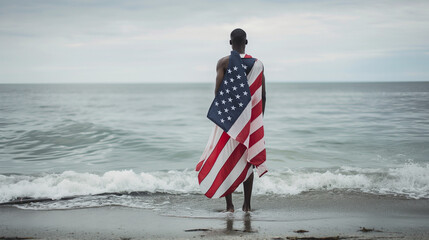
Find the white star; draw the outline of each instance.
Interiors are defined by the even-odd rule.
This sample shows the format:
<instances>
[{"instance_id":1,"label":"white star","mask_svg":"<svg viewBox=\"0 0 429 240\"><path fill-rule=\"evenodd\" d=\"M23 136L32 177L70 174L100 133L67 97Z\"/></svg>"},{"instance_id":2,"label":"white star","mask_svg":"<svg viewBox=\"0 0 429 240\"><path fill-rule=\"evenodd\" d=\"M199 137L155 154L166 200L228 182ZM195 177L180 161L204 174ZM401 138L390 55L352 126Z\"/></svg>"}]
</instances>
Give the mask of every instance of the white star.
<instances>
[{"instance_id":1,"label":"white star","mask_svg":"<svg viewBox=\"0 0 429 240\"><path fill-rule=\"evenodd\" d=\"M226 108L223 110L227 113L229 110Z\"/></svg>"},{"instance_id":2,"label":"white star","mask_svg":"<svg viewBox=\"0 0 429 240\"><path fill-rule=\"evenodd\" d=\"M241 82L240 87L244 87L244 83L242 83Z\"/></svg>"},{"instance_id":3,"label":"white star","mask_svg":"<svg viewBox=\"0 0 429 240\"><path fill-rule=\"evenodd\" d=\"M232 98L228 98L228 101L231 102L232 102Z\"/></svg>"},{"instance_id":4,"label":"white star","mask_svg":"<svg viewBox=\"0 0 429 240\"><path fill-rule=\"evenodd\" d=\"M230 121L231 121L231 117L229 116L226 118Z\"/></svg>"},{"instance_id":5,"label":"white star","mask_svg":"<svg viewBox=\"0 0 429 240\"><path fill-rule=\"evenodd\" d=\"M236 91L237 89L237 87L235 86L233 86L233 90Z\"/></svg>"},{"instance_id":6,"label":"white star","mask_svg":"<svg viewBox=\"0 0 429 240\"><path fill-rule=\"evenodd\" d=\"M240 102L239 105L241 107L244 105Z\"/></svg>"},{"instance_id":7,"label":"white star","mask_svg":"<svg viewBox=\"0 0 429 240\"><path fill-rule=\"evenodd\" d=\"M228 81L226 80L224 82L226 86L228 83Z\"/></svg>"},{"instance_id":8,"label":"white star","mask_svg":"<svg viewBox=\"0 0 429 240\"><path fill-rule=\"evenodd\" d=\"M225 104L227 102L224 100L222 100L222 104Z\"/></svg>"},{"instance_id":9,"label":"white star","mask_svg":"<svg viewBox=\"0 0 429 240\"><path fill-rule=\"evenodd\" d=\"M218 111L218 113L220 116L222 112L220 111Z\"/></svg>"},{"instance_id":10,"label":"white star","mask_svg":"<svg viewBox=\"0 0 429 240\"><path fill-rule=\"evenodd\" d=\"M241 76L239 75L237 75L237 79L241 79Z\"/></svg>"},{"instance_id":11,"label":"white star","mask_svg":"<svg viewBox=\"0 0 429 240\"><path fill-rule=\"evenodd\" d=\"M245 91L243 93L244 96L247 96L248 93Z\"/></svg>"},{"instance_id":12,"label":"white star","mask_svg":"<svg viewBox=\"0 0 429 240\"><path fill-rule=\"evenodd\" d=\"M220 104L216 101L215 104L217 106Z\"/></svg>"},{"instance_id":13,"label":"white star","mask_svg":"<svg viewBox=\"0 0 429 240\"><path fill-rule=\"evenodd\" d=\"M223 91L220 91L219 94L222 95L224 94Z\"/></svg>"},{"instance_id":14,"label":"white star","mask_svg":"<svg viewBox=\"0 0 429 240\"><path fill-rule=\"evenodd\" d=\"M223 123L224 123L224 119L219 120Z\"/></svg>"},{"instance_id":15,"label":"white star","mask_svg":"<svg viewBox=\"0 0 429 240\"><path fill-rule=\"evenodd\" d=\"M229 79L231 80L229 81L234 82L234 79L232 78Z\"/></svg>"},{"instance_id":16,"label":"white star","mask_svg":"<svg viewBox=\"0 0 429 240\"><path fill-rule=\"evenodd\" d=\"M228 89L226 89L226 93L229 93L231 91Z\"/></svg>"},{"instance_id":17,"label":"white star","mask_svg":"<svg viewBox=\"0 0 429 240\"><path fill-rule=\"evenodd\" d=\"M246 72L244 72L244 75L247 76Z\"/></svg>"},{"instance_id":18,"label":"white star","mask_svg":"<svg viewBox=\"0 0 429 240\"><path fill-rule=\"evenodd\" d=\"M233 106L231 108L232 110L236 110L234 109L237 107Z\"/></svg>"},{"instance_id":19,"label":"white star","mask_svg":"<svg viewBox=\"0 0 429 240\"><path fill-rule=\"evenodd\" d=\"M247 66L246 65L242 65L243 68L246 69L247 69Z\"/></svg>"},{"instance_id":20,"label":"white star","mask_svg":"<svg viewBox=\"0 0 429 240\"><path fill-rule=\"evenodd\" d=\"M227 73L232 73L231 69L226 70L229 72Z\"/></svg>"},{"instance_id":21,"label":"white star","mask_svg":"<svg viewBox=\"0 0 429 240\"><path fill-rule=\"evenodd\" d=\"M236 98L239 99L240 97L240 95L236 95Z\"/></svg>"},{"instance_id":22,"label":"white star","mask_svg":"<svg viewBox=\"0 0 429 240\"><path fill-rule=\"evenodd\" d=\"M238 69L235 65L234 67L234 71L237 71Z\"/></svg>"}]
</instances>

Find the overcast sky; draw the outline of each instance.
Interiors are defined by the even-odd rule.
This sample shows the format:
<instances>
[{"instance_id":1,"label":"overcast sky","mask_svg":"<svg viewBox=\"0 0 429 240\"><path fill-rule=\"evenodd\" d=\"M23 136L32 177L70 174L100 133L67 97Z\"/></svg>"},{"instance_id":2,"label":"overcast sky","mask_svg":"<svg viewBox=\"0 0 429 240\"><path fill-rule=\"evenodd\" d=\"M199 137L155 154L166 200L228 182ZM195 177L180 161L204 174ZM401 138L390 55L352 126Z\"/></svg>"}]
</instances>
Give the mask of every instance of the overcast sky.
<instances>
[{"instance_id":1,"label":"overcast sky","mask_svg":"<svg viewBox=\"0 0 429 240\"><path fill-rule=\"evenodd\" d=\"M11 1L0 0L0 83L95 83L192 82L214 82L216 61L230 52L229 35L234 28L241 27L247 32L249 43L245 51L264 62L266 79L271 82L366 81L429 81L429 1L362 1L303 1L299 0L283 1L164 1L160 0L144 1L42 1Z\"/></svg>"}]
</instances>

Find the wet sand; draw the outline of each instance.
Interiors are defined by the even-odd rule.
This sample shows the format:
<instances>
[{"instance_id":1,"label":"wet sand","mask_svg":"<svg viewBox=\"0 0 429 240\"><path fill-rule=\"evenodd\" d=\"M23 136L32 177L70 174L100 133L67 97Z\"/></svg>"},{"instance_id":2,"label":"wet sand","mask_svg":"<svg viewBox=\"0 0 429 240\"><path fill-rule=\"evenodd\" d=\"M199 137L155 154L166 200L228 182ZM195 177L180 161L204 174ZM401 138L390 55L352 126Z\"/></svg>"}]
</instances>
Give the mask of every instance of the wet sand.
<instances>
[{"instance_id":1,"label":"wet sand","mask_svg":"<svg viewBox=\"0 0 429 240\"><path fill-rule=\"evenodd\" d=\"M181 239L195 238L216 239L304 239L334 237L341 239L429 239L429 199L415 200L396 198L372 197L351 194L343 196L333 193L303 195L287 198L280 202L266 200L266 203L260 201L255 203L256 211L247 215L238 209L234 214L220 213L215 217L191 214L187 215L144 209L117 206L64 210L24 210L9 206L0 206L0 237L9 238L62 239ZM272 214L260 214L268 211L272 211ZM240 199L236 198L234 202L238 204ZM309 232L299 233L301 229ZM218 199L216 204L224 202ZM360 231L363 227L368 231Z\"/></svg>"}]
</instances>

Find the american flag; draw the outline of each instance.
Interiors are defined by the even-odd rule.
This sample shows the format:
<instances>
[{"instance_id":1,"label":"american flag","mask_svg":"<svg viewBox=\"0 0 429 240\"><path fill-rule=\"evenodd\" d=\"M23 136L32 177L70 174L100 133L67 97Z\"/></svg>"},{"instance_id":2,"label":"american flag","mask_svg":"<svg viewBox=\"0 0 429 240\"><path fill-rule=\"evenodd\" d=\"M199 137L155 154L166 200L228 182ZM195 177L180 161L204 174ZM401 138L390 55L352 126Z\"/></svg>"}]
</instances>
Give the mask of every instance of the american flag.
<instances>
[{"instance_id":1,"label":"american flag","mask_svg":"<svg viewBox=\"0 0 429 240\"><path fill-rule=\"evenodd\" d=\"M262 87L263 65L259 60L253 58L249 55L245 55L243 59L238 52L232 50L229 60L228 68L226 70L223 80L209 109L207 117L216 124L210 137L205 150L196 168L198 172L198 178L201 190L207 197L212 198L222 197L231 193L244 181L250 176L253 170L254 165L260 177L267 172L265 164L266 156L263 125L262 118Z\"/></svg>"}]
</instances>

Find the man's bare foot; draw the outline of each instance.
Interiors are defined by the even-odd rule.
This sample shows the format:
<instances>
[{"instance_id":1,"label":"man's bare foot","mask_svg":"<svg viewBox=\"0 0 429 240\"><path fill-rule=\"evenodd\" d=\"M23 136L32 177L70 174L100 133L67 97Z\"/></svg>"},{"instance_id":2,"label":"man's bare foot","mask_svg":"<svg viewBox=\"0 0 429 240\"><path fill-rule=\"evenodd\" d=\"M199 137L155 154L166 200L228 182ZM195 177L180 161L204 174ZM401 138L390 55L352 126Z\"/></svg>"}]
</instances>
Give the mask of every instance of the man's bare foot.
<instances>
[{"instance_id":1,"label":"man's bare foot","mask_svg":"<svg viewBox=\"0 0 429 240\"><path fill-rule=\"evenodd\" d=\"M231 206L227 206L225 213L226 212L234 212L235 210L234 211L234 207L232 204Z\"/></svg>"},{"instance_id":2,"label":"man's bare foot","mask_svg":"<svg viewBox=\"0 0 429 240\"><path fill-rule=\"evenodd\" d=\"M251 209L250 205L246 204L243 204L242 210L245 212L250 212L251 210Z\"/></svg>"}]
</instances>

